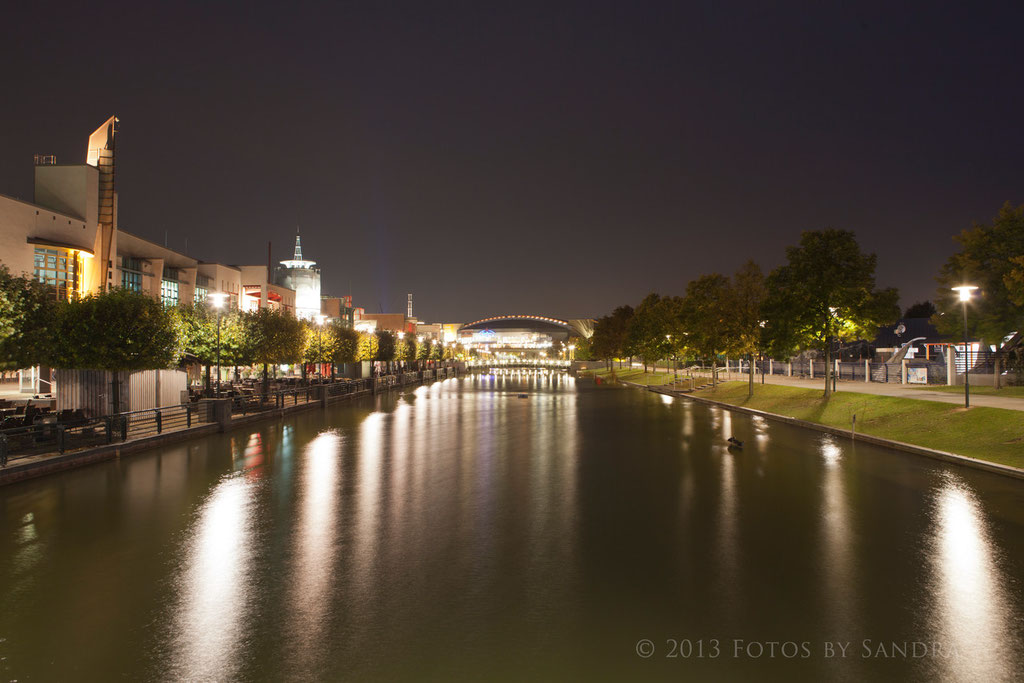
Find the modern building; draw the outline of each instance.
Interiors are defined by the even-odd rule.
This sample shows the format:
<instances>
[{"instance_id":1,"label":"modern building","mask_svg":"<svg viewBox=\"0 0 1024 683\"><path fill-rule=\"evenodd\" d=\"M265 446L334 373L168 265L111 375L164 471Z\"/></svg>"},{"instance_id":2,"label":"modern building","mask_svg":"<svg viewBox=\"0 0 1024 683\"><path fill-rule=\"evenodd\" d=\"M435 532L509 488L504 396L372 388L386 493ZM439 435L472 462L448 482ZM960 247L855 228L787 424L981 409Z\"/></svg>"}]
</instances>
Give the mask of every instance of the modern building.
<instances>
[{"instance_id":1,"label":"modern building","mask_svg":"<svg viewBox=\"0 0 1024 683\"><path fill-rule=\"evenodd\" d=\"M268 266L262 265L251 265L247 266L238 266L240 273L241 288L240 309L244 311L254 311L264 308L281 311L294 314L296 309L296 293L293 289L272 283Z\"/></svg>"},{"instance_id":2,"label":"modern building","mask_svg":"<svg viewBox=\"0 0 1024 683\"><path fill-rule=\"evenodd\" d=\"M408 320L404 314L393 314L387 313L369 314L363 313L360 320L364 322L373 321L374 325L374 329L388 330L394 332L411 333L416 333L416 327L414 323Z\"/></svg>"},{"instance_id":3,"label":"modern building","mask_svg":"<svg viewBox=\"0 0 1024 683\"><path fill-rule=\"evenodd\" d=\"M295 294L295 302L294 307L296 316L302 319L312 319L321 313L321 273L315 261L303 259L300 236L297 232L296 236L293 259L283 261L275 268L273 282L277 285L293 290Z\"/></svg>"},{"instance_id":4,"label":"modern building","mask_svg":"<svg viewBox=\"0 0 1024 683\"><path fill-rule=\"evenodd\" d=\"M201 294L201 302L207 299L201 287L197 290L198 260L176 251L124 231L119 230L116 243L116 257L113 268L115 285L160 299L164 304L170 306L189 303L200 300L197 291Z\"/></svg>"},{"instance_id":5,"label":"modern building","mask_svg":"<svg viewBox=\"0 0 1024 683\"><path fill-rule=\"evenodd\" d=\"M330 319L340 320L350 328L354 328L354 316L355 310L352 305L352 297L350 295L341 297L333 297L321 296L321 314L326 316Z\"/></svg>"},{"instance_id":6,"label":"modern building","mask_svg":"<svg viewBox=\"0 0 1024 683\"><path fill-rule=\"evenodd\" d=\"M227 310L238 310L240 306L240 300L242 289L241 271L239 267L217 263L199 262L196 286L196 302L200 301L200 296L207 297L212 293L222 293L227 295L225 303Z\"/></svg>"}]
</instances>

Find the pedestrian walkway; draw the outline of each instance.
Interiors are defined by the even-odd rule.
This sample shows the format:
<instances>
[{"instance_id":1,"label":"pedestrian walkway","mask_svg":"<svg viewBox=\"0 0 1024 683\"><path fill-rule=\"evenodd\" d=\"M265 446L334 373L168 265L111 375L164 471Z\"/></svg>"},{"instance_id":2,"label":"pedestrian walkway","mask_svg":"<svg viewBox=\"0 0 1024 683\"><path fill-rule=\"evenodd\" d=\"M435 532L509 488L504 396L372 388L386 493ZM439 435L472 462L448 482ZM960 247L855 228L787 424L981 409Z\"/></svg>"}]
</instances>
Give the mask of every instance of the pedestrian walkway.
<instances>
[{"instance_id":1,"label":"pedestrian walkway","mask_svg":"<svg viewBox=\"0 0 1024 683\"><path fill-rule=\"evenodd\" d=\"M873 382L839 381L837 385L837 391L891 396L963 405L964 397L962 393L956 394L929 390L901 384ZM971 394L970 400L971 406L981 406L1024 411L1024 398ZM804 379L775 375L768 375L764 378L766 383L806 388L824 389L824 378ZM755 382L761 384L762 377L759 373L755 378ZM733 380L740 380L740 375L732 373Z\"/></svg>"}]
</instances>

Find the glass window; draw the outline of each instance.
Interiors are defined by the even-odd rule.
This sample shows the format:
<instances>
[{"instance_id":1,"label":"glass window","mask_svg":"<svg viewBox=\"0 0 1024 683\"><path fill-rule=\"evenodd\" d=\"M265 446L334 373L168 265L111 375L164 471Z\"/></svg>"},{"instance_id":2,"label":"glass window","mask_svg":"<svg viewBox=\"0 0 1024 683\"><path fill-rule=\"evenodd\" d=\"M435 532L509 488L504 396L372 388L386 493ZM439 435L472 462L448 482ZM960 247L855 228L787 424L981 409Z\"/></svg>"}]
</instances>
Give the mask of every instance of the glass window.
<instances>
[{"instance_id":1,"label":"glass window","mask_svg":"<svg viewBox=\"0 0 1024 683\"><path fill-rule=\"evenodd\" d=\"M161 300L165 306L173 306L178 304L179 298L179 288L178 281L163 279L161 285Z\"/></svg>"},{"instance_id":2,"label":"glass window","mask_svg":"<svg viewBox=\"0 0 1024 683\"><path fill-rule=\"evenodd\" d=\"M54 287L56 298L69 299L76 293L81 293L80 280L84 264L83 259L78 252L58 247L48 247L36 246L34 252L34 276L39 282Z\"/></svg>"},{"instance_id":3,"label":"glass window","mask_svg":"<svg viewBox=\"0 0 1024 683\"><path fill-rule=\"evenodd\" d=\"M142 277L141 273L124 270L122 270L122 287L135 292L142 292Z\"/></svg>"},{"instance_id":4,"label":"glass window","mask_svg":"<svg viewBox=\"0 0 1024 683\"><path fill-rule=\"evenodd\" d=\"M206 287L196 286L195 291L194 301L198 304L202 304L207 303L208 295L208 291Z\"/></svg>"}]
</instances>

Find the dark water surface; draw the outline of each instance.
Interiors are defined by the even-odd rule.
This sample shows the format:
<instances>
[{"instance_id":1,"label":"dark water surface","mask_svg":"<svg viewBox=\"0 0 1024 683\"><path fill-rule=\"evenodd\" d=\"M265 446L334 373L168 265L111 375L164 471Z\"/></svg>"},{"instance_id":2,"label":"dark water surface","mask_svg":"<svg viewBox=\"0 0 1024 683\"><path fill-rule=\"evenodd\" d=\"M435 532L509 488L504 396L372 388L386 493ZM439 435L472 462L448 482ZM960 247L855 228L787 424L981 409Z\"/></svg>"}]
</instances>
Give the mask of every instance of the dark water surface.
<instances>
[{"instance_id":1,"label":"dark water surface","mask_svg":"<svg viewBox=\"0 0 1024 683\"><path fill-rule=\"evenodd\" d=\"M124 680L850 680L1013 681L1024 666L1024 487L1020 482L652 394L543 375L469 376L333 408L0 489L0 680L95 681ZM742 451L729 451L725 439L733 434L747 443Z\"/></svg>"}]
</instances>

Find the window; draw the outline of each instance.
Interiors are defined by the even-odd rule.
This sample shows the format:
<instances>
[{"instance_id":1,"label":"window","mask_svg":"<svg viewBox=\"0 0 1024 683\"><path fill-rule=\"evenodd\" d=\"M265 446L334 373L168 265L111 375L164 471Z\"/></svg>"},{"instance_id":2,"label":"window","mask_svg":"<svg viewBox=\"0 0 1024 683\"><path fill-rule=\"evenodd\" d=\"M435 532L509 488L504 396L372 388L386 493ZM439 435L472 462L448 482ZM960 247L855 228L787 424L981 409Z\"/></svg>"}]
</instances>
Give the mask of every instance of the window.
<instances>
[{"instance_id":1,"label":"window","mask_svg":"<svg viewBox=\"0 0 1024 683\"><path fill-rule=\"evenodd\" d=\"M196 285L195 290L195 294L194 299L195 303L200 304L207 303L208 295L208 291L206 287Z\"/></svg>"},{"instance_id":2,"label":"window","mask_svg":"<svg viewBox=\"0 0 1024 683\"><path fill-rule=\"evenodd\" d=\"M142 276L140 273L122 270L122 287L135 292L141 292L142 288Z\"/></svg>"},{"instance_id":3,"label":"window","mask_svg":"<svg viewBox=\"0 0 1024 683\"><path fill-rule=\"evenodd\" d=\"M81 294L81 279L84 268L84 260L78 251L56 247L48 247L36 246L34 252L34 277L40 282L54 287L56 298L69 299L76 294Z\"/></svg>"},{"instance_id":4,"label":"window","mask_svg":"<svg viewBox=\"0 0 1024 683\"><path fill-rule=\"evenodd\" d=\"M142 260L126 256L123 256L121 261L122 281L121 286L126 289L136 292L142 292Z\"/></svg>"},{"instance_id":5,"label":"window","mask_svg":"<svg viewBox=\"0 0 1024 683\"><path fill-rule=\"evenodd\" d=\"M161 301L166 306L173 306L178 304L179 298L179 283L174 280L163 279L161 283Z\"/></svg>"}]
</instances>

